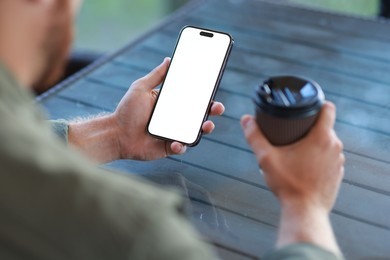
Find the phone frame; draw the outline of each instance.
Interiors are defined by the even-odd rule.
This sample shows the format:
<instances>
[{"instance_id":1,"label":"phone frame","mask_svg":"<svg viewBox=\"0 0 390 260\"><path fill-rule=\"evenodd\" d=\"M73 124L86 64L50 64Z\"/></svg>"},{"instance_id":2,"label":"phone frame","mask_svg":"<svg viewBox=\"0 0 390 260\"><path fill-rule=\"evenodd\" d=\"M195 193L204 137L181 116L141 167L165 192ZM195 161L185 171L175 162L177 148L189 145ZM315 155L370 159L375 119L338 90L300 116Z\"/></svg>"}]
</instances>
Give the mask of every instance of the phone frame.
<instances>
[{"instance_id":1,"label":"phone frame","mask_svg":"<svg viewBox=\"0 0 390 260\"><path fill-rule=\"evenodd\" d=\"M147 125L146 130L148 134L158 139L166 141L172 142L176 141L188 146L192 147L197 145L200 141L202 133L202 127L204 122L207 121L210 111L212 103L218 89L229 58L230 56L234 41L233 37L228 33L216 30L199 27L190 25L187 25L182 28L176 41L175 47L172 53L171 57L171 62L168 67L167 71L161 84L160 90L158 94L149 119ZM151 121L161 93L172 62L174 59L176 50L180 41L183 31L187 28L192 28L207 32L227 35L230 40L229 45L227 50L216 81L215 85L214 85L212 94L208 103L208 106L199 129L197 137L193 143L186 143L176 140L157 135L153 134L149 131L149 125ZM201 36L208 37L203 35Z\"/></svg>"}]
</instances>

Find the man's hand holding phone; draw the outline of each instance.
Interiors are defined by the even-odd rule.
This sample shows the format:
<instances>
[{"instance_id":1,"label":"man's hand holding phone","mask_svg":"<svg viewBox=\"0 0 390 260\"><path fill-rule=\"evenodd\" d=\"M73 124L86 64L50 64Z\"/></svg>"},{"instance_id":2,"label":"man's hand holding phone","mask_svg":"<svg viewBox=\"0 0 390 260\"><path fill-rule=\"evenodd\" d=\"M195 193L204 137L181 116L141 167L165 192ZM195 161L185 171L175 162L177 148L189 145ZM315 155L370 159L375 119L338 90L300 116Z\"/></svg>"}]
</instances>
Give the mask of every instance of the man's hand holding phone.
<instances>
[{"instance_id":1,"label":"man's hand holding phone","mask_svg":"<svg viewBox=\"0 0 390 260\"><path fill-rule=\"evenodd\" d=\"M171 142L157 139L151 136L146 132L146 128L150 115L155 104L158 93L155 88L161 84L166 74L169 65L170 59L166 58L161 64L148 74L133 83L119 104L116 110L113 114L115 124L117 124L118 134L118 146L120 153L120 158L143 160L152 160L176 154L183 154L186 150L186 146L178 142ZM218 102L213 102L209 115L216 116L222 115L224 111L224 105ZM212 132L215 127L213 121L207 121L203 123L202 130L204 134L208 134Z\"/></svg>"},{"instance_id":2,"label":"man's hand holding phone","mask_svg":"<svg viewBox=\"0 0 390 260\"><path fill-rule=\"evenodd\" d=\"M147 124L156 101L158 92L155 88L161 84L165 76L170 62L170 58L166 58L162 63L147 75L135 81L131 86L113 113L108 115L98 117L84 121L70 122L68 135L69 143L84 154L98 163L103 163L121 159L148 160L159 159L170 155L179 154L183 154L186 150L186 146L178 142L171 142L157 139L148 134L146 130ZM218 102L213 102L210 111L210 115L215 116L222 115L224 111L224 105ZM208 134L212 132L215 124L211 121L204 121L202 128L203 134Z\"/></svg>"},{"instance_id":3,"label":"man's hand holding phone","mask_svg":"<svg viewBox=\"0 0 390 260\"><path fill-rule=\"evenodd\" d=\"M210 134L215 127L212 121L207 120L208 116L221 115L224 111L224 107L221 103L212 101L217 89L233 43L232 37L225 33L188 26L182 29L176 45L172 61L168 57L160 65L147 75L133 83L119 104L114 113L82 122L70 123L68 138L70 143L92 159L100 163L121 159L152 160L176 154L183 154L186 150L186 145L192 146L198 143L202 134ZM155 88L161 84L160 94Z\"/></svg>"},{"instance_id":4,"label":"man's hand holding phone","mask_svg":"<svg viewBox=\"0 0 390 260\"><path fill-rule=\"evenodd\" d=\"M129 91L120 103L114 114L121 127L122 133L118 138L121 152L120 157L147 160L155 159L174 154L181 154L185 152L186 145L193 146L198 143L203 133L209 133L214 129L214 125L211 121L207 121L208 115L220 115L225 111L222 103L212 102L220 81L233 44L233 39L229 34L186 25L181 31L174 50L172 60L165 59L163 63L149 74L133 83ZM161 84L160 93L154 88ZM132 131L127 130L132 127ZM145 130L150 136L146 135Z\"/></svg>"}]
</instances>

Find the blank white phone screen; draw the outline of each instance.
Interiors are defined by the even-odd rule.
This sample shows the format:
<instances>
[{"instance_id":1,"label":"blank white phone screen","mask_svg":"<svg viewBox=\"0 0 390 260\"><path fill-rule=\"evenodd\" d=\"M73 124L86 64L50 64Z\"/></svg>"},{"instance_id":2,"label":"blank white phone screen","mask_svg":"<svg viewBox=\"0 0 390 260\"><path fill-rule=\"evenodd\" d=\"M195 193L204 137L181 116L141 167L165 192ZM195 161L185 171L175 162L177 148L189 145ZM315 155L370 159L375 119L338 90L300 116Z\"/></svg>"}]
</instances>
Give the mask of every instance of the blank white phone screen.
<instances>
[{"instance_id":1,"label":"blank white phone screen","mask_svg":"<svg viewBox=\"0 0 390 260\"><path fill-rule=\"evenodd\" d=\"M187 27L183 29L175 51L152 116L147 130L153 135L181 142L187 144L192 144L196 141L198 136L218 80L219 75L222 68L231 43L231 37L226 34L213 32L191 27ZM212 37L201 35L201 32L207 32L212 33Z\"/></svg>"}]
</instances>

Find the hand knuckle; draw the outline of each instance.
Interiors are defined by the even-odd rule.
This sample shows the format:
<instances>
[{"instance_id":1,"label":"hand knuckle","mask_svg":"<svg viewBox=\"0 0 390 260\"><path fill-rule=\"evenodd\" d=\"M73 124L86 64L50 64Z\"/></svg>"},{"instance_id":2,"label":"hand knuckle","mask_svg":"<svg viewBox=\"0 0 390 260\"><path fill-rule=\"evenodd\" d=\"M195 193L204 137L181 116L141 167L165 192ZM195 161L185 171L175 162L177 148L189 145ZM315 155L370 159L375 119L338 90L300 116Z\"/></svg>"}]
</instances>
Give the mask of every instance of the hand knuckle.
<instances>
[{"instance_id":1,"label":"hand knuckle","mask_svg":"<svg viewBox=\"0 0 390 260\"><path fill-rule=\"evenodd\" d=\"M140 85L142 82L143 78L142 78L135 80L131 85L130 87L134 87Z\"/></svg>"},{"instance_id":2,"label":"hand knuckle","mask_svg":"<svg viewBox=\"0 0 390 260\"><path fill-rule=\"evenodd\" d=\"M344 148L344 146L340 139L337 139L335 143L336 149L340 152L342 152Z\"/></svg>"},{"instance_id":3,"label":"hand knuckle","mask_svg":"<svg viewBox=\"0 0 390 260\"><path fill-rule=\"evenodd\" d=\"M345 156L342 152L340 155L340 161L342 165L344 165L346 160Z\"/></svg>"}]
</instances>

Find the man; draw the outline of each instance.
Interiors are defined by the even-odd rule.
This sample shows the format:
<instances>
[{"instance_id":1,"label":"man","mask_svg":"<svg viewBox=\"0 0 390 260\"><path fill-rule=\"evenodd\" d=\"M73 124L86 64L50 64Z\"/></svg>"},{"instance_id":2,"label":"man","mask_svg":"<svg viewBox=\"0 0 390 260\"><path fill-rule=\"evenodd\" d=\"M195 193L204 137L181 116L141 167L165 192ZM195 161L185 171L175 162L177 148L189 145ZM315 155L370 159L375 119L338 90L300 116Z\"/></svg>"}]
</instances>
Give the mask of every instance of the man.
<instances>
[{"instance_id":1,"label":"man","mask_svg":"<svg viewBox=\"0 0 390 260\"><path fill-rule=\"evenodd\" d=\"M33 101L31 86L43 86L57 79L68 54L72 37L72 22L80 4L79 0L1 0L0 5L0 162L0 259L211 259L215 257L212 252L199 238L184 216L182 202L177 195L159 189L138 179L98 169L69 149L77 149L96 162L104 162L124 158L150 160L185 152L186 147L177 142L169 143L152 138L145 133L146 124L156 97L155 87L160 84L167 70L169 59L165 59L163 63L149 74L133 83L114 113L87 121L65 125L61 123L53 124L73 148L67 148L55 137ZM322 110L319 121L307 137L293 145L277 148L270 145L259 130L251 116L243 116L242 123L246 138L253 149L263 170L268 184L281 201L282 215L277 249L269 255L269 259L297 258L338 259L341 255L329 222L329 212L333 205L343 173L344 158L341 144L333 130L335 107L327 103ZM215 101L210 114L221 115L224 109L222 104ZM210 120L203 124L204 133L212 132L214 125ZM312 161L305 160L307 153Z\"/></svg>"}]
</instances>

